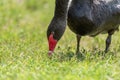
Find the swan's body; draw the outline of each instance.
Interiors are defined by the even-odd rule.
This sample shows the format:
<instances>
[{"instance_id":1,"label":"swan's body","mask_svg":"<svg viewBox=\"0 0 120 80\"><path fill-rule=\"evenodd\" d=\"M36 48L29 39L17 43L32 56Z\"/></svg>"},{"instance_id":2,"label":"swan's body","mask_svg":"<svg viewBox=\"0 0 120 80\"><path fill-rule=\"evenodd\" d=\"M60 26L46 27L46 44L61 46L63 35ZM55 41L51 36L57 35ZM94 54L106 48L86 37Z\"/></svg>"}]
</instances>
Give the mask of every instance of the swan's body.
<instances>
[{"instance_id":1,"label":"swan's body","mask_svg":"<svg viewBox=\"0 0 120 80\"><path fill-rule=\"evenodd\" d=\"M119 7L120 3L119 4L118 0L93 0L93 2L90 0L73 0L70 7L69 6L68 15L68 24L70 28L73 32L82 36L87 35L94 36L100 33L108 33L108 31L115 30L117 30L120 23L120 5Z\"/></svg>"}]
</instances>

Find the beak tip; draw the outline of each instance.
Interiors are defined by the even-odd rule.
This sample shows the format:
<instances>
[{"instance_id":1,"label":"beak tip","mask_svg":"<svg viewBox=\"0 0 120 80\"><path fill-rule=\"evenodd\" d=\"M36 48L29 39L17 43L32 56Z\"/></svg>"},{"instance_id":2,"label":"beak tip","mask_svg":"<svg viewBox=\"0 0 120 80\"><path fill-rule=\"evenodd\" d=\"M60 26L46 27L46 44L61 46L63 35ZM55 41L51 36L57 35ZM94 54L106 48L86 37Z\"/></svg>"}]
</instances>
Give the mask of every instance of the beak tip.
<instances>
[{"instance_id":1,"label":"beak tip","mask_svg":"<svg viewBox=\"0 0 120 80\"><path fill-rule=\"evenodd\" d=\"M50 57L52 55L53 51L49 51L48 54Z\"/></svg>"}]
</instances>

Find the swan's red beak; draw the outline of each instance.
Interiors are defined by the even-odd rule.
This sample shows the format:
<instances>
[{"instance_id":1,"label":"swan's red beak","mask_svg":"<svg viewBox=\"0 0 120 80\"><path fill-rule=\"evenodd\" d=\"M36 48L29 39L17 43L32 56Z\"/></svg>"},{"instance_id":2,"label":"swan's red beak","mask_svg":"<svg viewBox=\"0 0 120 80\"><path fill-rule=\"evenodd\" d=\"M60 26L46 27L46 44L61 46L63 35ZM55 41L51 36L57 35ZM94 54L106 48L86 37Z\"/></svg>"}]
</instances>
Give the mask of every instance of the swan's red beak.
<instances>
[{"instance_id":1,"label":"swan's red beak","mask_svg":"<svg viewBox=\"0 0 120 80\"><path fill-rule=\"evenodd\" d=\"M52 32L48 39L49 46L49 50L48 54L49 56L52 55L53 52L56 46L57 42L58 41L54 39L53 34Z\"/></svg>"}]
</instances>

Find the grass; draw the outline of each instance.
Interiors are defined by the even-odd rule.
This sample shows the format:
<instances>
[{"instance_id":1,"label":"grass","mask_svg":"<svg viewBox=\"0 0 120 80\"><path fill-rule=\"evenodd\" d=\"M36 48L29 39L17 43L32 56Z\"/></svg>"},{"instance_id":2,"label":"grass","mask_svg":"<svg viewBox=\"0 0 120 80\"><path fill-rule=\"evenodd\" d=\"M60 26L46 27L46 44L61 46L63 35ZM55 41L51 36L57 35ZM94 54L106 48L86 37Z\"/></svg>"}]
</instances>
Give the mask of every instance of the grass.
<instances>
[{"instance_id":1,"label":"grass","mask_svg":"<svg viewBox=\"0 0 120 80\"><path fill-rule=\"evenodd\" d=\"M85 56L84 60L81 60L81 58L76 58L75 54L76 46L75 42L76 44L75 34L71 32L67 27L67 29L64 35L60 41L59 42L55 50L55 52L52 58L53 59L49 59L47 53L48 49L48 45L46 36L46 32L48 24L49 24L54 12L54 0L0 0L0 80L119 80L120 78L119 74L120 74L120 42L120 33L118 32L115 33L112 40L112 44L110 48L110 50L105 56L101 55L105 52L103 52L105 45L105 40L107 35L99 35L94 38L87 37L83 37L81 41L81 51Z\"/></svg>"}]
</instances>

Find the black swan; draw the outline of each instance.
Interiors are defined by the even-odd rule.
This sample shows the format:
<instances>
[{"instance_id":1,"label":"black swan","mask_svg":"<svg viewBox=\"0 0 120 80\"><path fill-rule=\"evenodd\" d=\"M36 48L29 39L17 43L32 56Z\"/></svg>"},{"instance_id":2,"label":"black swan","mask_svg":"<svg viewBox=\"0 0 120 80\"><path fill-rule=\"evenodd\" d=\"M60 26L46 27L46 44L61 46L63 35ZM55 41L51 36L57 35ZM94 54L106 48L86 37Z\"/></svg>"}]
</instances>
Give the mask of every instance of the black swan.
<instances>
[{"instance_id":1,"label":"black swan","mask_svg":"<svg viewBox=\"0 0 120 80\"><path fill-rule=\"evenodd\" d=\"M76 34L77 40L77 47L76 52L78 55L79 50L79 46L80 40L82 36L86 36L86 35L94 37L95 36L101 33L108 33L108 36L106 40L106 45L105 52L107 52L111 43L111 38L114 32L118 30L119 30L120 18L120 0L71 0L73 1L67 0L56 0L55 5L56 3L55 9L54 16L51 22L48 27L47 34L47 36L49 44L49 50L48 54L50 55L52 54L57 43L59 41L63 34L66 28L66 24L68 24L69 28Z\"/></svg>"}]
</instances>

